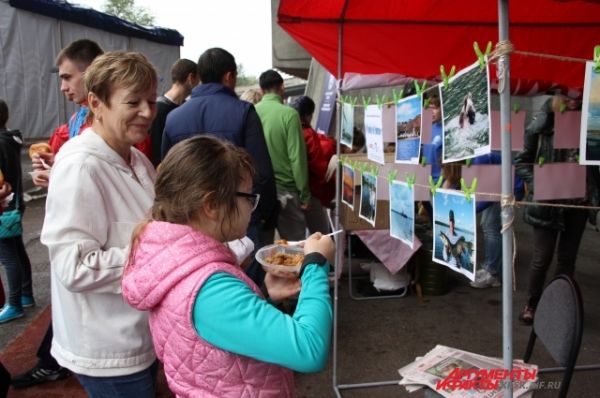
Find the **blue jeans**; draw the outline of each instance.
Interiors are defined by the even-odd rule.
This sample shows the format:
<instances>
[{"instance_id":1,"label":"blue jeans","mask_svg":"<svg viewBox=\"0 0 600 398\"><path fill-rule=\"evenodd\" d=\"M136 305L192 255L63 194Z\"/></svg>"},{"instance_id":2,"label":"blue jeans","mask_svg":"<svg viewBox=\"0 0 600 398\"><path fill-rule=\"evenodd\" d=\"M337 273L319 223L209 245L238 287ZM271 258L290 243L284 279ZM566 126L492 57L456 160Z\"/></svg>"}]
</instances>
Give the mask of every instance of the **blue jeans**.
<instances>
[{"instance_id":1,"label":"blue jeans","mask_svg":"<svg viewBox=\"0 0 600 398\"><path fill-rule=\"evenodd\" d=\"M110 377L95 377L78 374L75 375L80 383L84 388L89 398L155 398L155 392L156 378L158 367L158 361L155 361L150 367L144 370L130 375Z\"/></svg>"},{"instance_id":2,"label":"blue jeans","mask_svg":"<svg viewBox=\"0 0 600 398\"><path fill-rule=\"evenodd\" d=\"M481 216L480 225L482 229L484 242L484 257L483 268L496 277L501 278L502 260L501 211L500 202L493 202L491 205L482 211Z\"/></svg>"},{"instance_id":3,"label":"blue jeans","mask_svg":"<svg viewBox=\"0 0 600 398\"><path fill-rule=\"evenodd\" d=\"M8 297L7 304L21 309L21 294L32 296L31 268L31 264L24 245L22 235L17 237L0 239L0 262L5 266L8 286Z\"/></svg>"}]
</instances>

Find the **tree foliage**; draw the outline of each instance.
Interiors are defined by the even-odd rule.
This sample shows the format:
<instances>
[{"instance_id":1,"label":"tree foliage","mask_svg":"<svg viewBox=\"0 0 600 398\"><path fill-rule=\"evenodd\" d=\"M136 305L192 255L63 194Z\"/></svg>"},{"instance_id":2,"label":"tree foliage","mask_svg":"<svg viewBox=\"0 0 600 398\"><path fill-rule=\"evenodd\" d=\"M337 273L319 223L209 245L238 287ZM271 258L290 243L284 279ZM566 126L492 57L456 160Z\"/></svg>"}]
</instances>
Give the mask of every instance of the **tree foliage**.
<instances>
[{"instance_id":1,"label":"tree foliage","mask_svg":"<svg viewBox=\"0 0 600 398\"><path fill-rule=\"evenodd\" d=\"M113 15L130 22L145 26L151 26L154 24L155 18L149 9L135 5L135 0L107 0L103 8L106 13Z\"/></svg>"},{"instance_id":2,"label":"tree foliage","mask_svg":"<svg viewBox=\"0 0 600 398\"><path fill-rule=\"evenodd\" d=\"M242 64L240 62L237 66L237 85L240 86L247 86L252 85L257 83L258 81L257 77L252 75L247 75L245 70Z\"/></svg>"}]
</instances>

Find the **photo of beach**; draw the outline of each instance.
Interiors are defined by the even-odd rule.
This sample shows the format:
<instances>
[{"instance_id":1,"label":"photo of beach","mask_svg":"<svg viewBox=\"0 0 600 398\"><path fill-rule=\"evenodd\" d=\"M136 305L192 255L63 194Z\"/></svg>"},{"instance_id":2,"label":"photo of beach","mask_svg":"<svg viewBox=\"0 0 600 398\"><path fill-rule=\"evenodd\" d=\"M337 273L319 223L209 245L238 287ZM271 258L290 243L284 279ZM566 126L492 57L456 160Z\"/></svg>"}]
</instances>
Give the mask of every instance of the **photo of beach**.
<instances>
[{"instance_id":1,"label":"photo of beach","mask_svg":"<svg viewBox=\"0 0 600 398\"><path fill-rule=\"evenodd\" d=\"M354 209L354 191L355 187L354 180L355 176L353 167L347 164L343 164L342 175L343 184L342 191L342 202L349 206L352 209Z\"/></svg>"},{"instance_id":2,"label":"photo of beach","mask_svg":"<svg viewBox=\"0 0 600 398\"><path fill-rule=\"evenodd\" d=\"M582 112L580 136L580 163L590 165L600 165L600 74L594 72L595 63L591 62L587 62L585 75L582 108Z\"/></svg>"},{"instance_id":3,"label":"photo of beach","mask_svg":"<svg viewBox=\"0 0 600 398\"><path fill-rule=\"evenodd\" d=\"M407 183L399 181L393 181L390 185L390 235L406 244L412 249L414 244L414 189L409 187Z\"/></svg>"},{"instance_id":4,"label":"photo of beach","mask_svg":"<svg viewBox=\"0 0 600 398\"><path fill-rule=\"evenodd\" d=\"M491 149L491 130L489 100L489 70L487 66L482 70L477 62L469 67L460 71L457 75L450 79L448 88L441 88L441 98L443 129L443 153L442 158L444 163L472 158L489 153Z\"/></svg>"},{"instance_id":5,"label":"photo of beach","mask_svg":"<svg viewBox=\"0 0 600 398\"><path fill-rule=\"evenodd\" d=\"M421 124L422 102L421 97L415 95L400 100L396 105L396 124L397 134L395 163L399 163L418 164L419 160L421 139Z\"/></svg>"}]
</instances>

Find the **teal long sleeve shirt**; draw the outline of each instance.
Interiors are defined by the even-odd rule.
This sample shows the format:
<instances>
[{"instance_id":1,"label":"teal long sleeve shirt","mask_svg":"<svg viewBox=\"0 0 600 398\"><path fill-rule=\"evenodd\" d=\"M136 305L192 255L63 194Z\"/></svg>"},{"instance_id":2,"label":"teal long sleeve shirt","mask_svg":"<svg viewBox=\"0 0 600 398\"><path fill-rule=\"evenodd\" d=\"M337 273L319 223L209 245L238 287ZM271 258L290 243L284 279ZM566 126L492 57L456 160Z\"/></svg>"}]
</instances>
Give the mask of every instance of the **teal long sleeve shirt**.
<instances>
[{"instance_id":1,"label":"teal long sleeve shirt","mask_svg":"<svg viewBox=\"0 0 600 398\"><path fill-rule=\"evenodd\" d=\"M306 267L302 277L302 287L295 312L292 316L285 314L263 299L256 295L248 285L236 277L223 272L212 275L203 285L196 298L193 309L193 322L198 335L211 344L221 349L261 361L276 364L300 372L314 372L322 370L326 365L331 338L332 318L332 307L328 279L328 267L311 264Z\"/></svg>"},{"instance_id":2,"label":"teal long sleeve shirt","mask_svg":"<svg viewBox=\"0 0 600 398\"><path fill-rule=\"evenodd\" d=\"M303 131L297 110L283 104L280 95L270 93L264 95L262 99L255 107L262 124L266 142L271 159L278 191L284 191L295 192L299 194L301 203L308 204L311 196L309 185L307 154Z\"/></svg>"}]
</instances>

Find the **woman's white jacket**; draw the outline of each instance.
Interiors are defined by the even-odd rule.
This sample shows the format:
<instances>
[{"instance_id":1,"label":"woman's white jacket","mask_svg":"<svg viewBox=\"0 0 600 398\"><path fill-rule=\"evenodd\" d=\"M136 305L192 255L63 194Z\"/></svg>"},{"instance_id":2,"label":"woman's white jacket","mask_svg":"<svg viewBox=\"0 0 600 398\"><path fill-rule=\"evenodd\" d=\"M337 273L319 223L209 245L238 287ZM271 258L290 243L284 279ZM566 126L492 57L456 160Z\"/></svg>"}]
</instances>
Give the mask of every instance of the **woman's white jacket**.
<instances>
[{"instance_id":1,"label":"woman's white jacket","mask_svg":"<svg viewBox=\"0 0 600 398\"><path fill-rule=\"evenodd\" d=\"M80 374L99 377L127 375L146 369L154 362L155 356L146 313L137 311L126 304L121 296L121 281L133 227L147 215L153 203L155 170L146 157L135 148L131 148L131 161L130 166L98 135L89 129L69 141L61 149L52 168L41 240L49 249L51 268L52 313L54 336L51 352L60 365Z\"/></svg>"}]
</instances>

